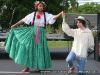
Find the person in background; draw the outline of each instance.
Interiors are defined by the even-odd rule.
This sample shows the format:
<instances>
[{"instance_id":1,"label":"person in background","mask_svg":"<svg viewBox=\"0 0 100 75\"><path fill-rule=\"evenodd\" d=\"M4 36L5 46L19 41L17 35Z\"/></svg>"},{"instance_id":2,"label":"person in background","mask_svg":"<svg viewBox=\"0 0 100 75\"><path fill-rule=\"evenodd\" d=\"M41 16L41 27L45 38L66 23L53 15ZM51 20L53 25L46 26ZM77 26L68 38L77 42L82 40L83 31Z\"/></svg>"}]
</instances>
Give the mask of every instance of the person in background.
<instances>
[{"instance_id":1,"label":"person in background","mask_svg":"<svg viewBox=\"0 0 100 75\"><path fill-rule=\"evenodd\" d=\"M62 29L68 36L72 36L74 39L71 51L70 52L66 59L66 61L68 64L69 69L68 72L69 74L73 73L73 72L75 68L75 66L73 64L73 60L77 59L77 60L78 65L77 63L78 73L84 74L84 70L87 58L87 52L88 48L91 48L89 47L93 48L94 46L94 39L92 33L90 29L86 28L86 19L82 16L78 16L78 18L75 18L77 25L78 28L76 29L71 29L67 23L65 21L65 14L63 11L62 16L63 20L62 25Z\"/></svg>"},{"instance_id":2,"label":"person in background","mask_svg":"<svg viewBox=\"0 0 100 75\"><path fill-rule=\"evenodd\" d=\"M56 20L58 17L62 15L62 12L58 13L60 14L54 15L53 15L47 12L45 12L46 5L45 2L41 1L36 1L34 4L35 11L29 14L19 21L13 25L11 26L11 30L10 30L6 40L4 44L6 52L8 52L11 59L12 58L15 62L15 63L25 66L26 68L21 71L24 72L28 72L30 68L32 68L36 69L36 72L40 72L41 69L45 69L53 67L52 66L51 58L47 43L46 37L46 33L45 29L47 24L53 24ZM30 26L24 27L26 26L22 27L16 27L22 24L24 24L24 23Z\"/></svg>"}]
</instances>

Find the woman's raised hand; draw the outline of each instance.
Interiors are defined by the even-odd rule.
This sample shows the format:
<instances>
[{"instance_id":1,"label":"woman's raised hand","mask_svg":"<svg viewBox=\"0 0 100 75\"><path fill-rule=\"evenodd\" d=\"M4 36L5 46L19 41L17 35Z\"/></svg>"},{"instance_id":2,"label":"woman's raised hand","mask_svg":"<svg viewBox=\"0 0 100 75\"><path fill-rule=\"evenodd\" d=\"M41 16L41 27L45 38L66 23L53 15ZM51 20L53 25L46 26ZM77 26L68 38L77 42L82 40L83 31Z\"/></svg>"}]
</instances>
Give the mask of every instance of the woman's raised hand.
<instances>
[{"instance_id":1,"label":"woman's raised hand","mask_svg":"<svg viewBox=\"0 0 100 75\"><path fill-rule=\"evenodd\" d=\"M62 11L62 14L63 22L65 22L65 16L66 16L64 11Z\"/></svg>"},{"instance_id":2,"label":"woman's raised hand","mask_svg":"<svg viewBox=\"0 0 100 75\"><path fill-rule=\"evenodd\" d=\"M66 12L62 11L62 18L65 18L65 13Z\"/></svg>"}]
</instances>

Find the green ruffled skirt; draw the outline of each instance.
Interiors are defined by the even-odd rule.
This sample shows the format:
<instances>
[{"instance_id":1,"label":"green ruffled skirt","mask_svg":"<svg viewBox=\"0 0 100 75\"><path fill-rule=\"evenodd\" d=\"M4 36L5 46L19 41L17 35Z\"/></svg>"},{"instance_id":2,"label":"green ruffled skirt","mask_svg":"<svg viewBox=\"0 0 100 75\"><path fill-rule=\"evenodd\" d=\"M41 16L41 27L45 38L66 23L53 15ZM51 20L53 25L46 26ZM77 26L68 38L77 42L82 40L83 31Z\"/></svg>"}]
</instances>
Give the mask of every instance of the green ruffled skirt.
<instances>
[{"instance_id":1,"label":"green ruffled skirt","mask_svg":"<svg viewBox=\"0 0 100 75\"><path fill-rule=\"evenodd\" d=\"M52 65L51 60L50 54L47 44L46 37L46 33L44 28L43 27L39 27L39 31L38 44L35 43L36 27L34 26L30 26L28 27L24 27L14 28L10 30L7 38L4 44L6 52L8 52L11 59L12 58L15 62L16 63L20 64L26 67L33 68L44 69L51 68Z\"/></svg>"}]
</instances>

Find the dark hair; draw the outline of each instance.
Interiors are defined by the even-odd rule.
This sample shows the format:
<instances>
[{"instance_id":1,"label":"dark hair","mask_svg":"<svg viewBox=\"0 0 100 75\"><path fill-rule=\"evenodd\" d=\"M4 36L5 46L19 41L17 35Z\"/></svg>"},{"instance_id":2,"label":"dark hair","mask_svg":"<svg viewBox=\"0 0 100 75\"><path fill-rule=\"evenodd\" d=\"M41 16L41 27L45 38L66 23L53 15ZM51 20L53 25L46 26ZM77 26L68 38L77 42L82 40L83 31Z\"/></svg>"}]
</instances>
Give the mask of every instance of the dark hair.
<instances>
[{"instance_id":1,"label":"dark hair","mask_svg":"<svg viewBox=\"0 0 100 75\"><path fill-rule=\"evenodd\" d=\"M82 23L85 28L86 26L86 21L80 19L76 19Z\"/></svg>"},{"instance_id":2,"label":"dark hair","mask_svg":"<svg viewBox=\"0 0 100 75\"><path fill-rule=\"evenodd\" d=\"M39 4L43 4L43 9L44 11L46 6L45 2L41 1L36 1L34 4L34 8L38 10L38 6Z\"/></svg>"}]
</instances>

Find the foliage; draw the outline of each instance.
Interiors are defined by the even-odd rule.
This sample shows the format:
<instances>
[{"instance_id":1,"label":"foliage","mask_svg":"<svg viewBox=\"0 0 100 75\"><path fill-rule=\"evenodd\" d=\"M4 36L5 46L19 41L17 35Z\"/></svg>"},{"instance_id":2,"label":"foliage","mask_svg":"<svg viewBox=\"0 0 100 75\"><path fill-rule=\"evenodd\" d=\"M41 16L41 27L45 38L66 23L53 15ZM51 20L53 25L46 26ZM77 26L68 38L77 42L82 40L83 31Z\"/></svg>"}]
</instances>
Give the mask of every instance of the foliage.
<instances>
[{"instance_id":1,"label":"foliage","mask_svg":"<svg viewBox=\"0 0 100 75\"><path fill-rule=\"evenodd\" d=\"M33 6L33 4L34 0L28 0L30 1L22 0L21 1L19 0L14 1L16 0L3 0L4 2L3 1L2 5L6 4L7 8L8 9L3 10L3 12L1 16L0 17L0 23L2 27L2 28L7 29L8 28L13 24L22 18L27 14L29 13Z\"/></svg>"},{"instance_id":2,"label":"foliage","mask_svg":"<svg viewBox=\"0 0 100 75\"><path fill-rule=\"evenodd\" d=\"M100 4L93 2L89 3L87 3L83 5L78 6L77 8L72 11L70 10L72 9L69 9L69 13L73 13L86 14L98 14L96 13L100 12Z\"/></svg>"},{"instance_id":3,"label":"foliage","mask_svg":"<svg viewBox=\"0 0 100 75\"><path fill-rule=\"evenodd\" d=\"M93 30L92 33L95 38L97 35L97 30Z\"/></svg>"},{"instance_id":4,"label":"foliage","mask_svg":"<svg viewBox=\"0 0 100 75\"><path fill-rule=\"evenodd\" d=\"M52 25L48 25L46 29L46 33L49 34L53 33L58 34L62 34L63 33L62 29L62 25L60 24L58 28L54 29L52 29L54 28L50 26ZM57 33L57 31L58 31L58 32Z\"/></svg>"},{"instance_id":5,"label":"foliage","mask_svg":"<svg viewBox=\"0 0 100 75\"><path fill-rule=\"evenodd\" d=\"M79 6L79 2L78 4L77 0L70 0L71 8L70 9L73 13L74 9L75 9Z\"/></svg>"}]
</instances>

